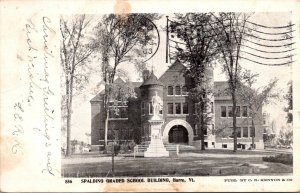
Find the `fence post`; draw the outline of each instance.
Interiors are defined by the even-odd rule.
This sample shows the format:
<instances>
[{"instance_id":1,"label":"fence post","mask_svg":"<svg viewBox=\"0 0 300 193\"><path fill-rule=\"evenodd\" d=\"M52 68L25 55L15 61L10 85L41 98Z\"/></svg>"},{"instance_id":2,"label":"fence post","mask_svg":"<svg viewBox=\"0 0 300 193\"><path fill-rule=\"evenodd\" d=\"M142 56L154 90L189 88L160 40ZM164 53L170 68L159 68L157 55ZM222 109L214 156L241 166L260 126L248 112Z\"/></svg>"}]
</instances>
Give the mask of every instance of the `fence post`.
<instances>
[{"instance_id":1,"label":"fence post","mask_svg":"<svg viewBox=\"0 0 300 193\"><path fill-rule=\"evenodd\" d=\"M176 148L176 153L178 156L179 152L179 145L177 143Z\"/></svg>"}]
</instances>

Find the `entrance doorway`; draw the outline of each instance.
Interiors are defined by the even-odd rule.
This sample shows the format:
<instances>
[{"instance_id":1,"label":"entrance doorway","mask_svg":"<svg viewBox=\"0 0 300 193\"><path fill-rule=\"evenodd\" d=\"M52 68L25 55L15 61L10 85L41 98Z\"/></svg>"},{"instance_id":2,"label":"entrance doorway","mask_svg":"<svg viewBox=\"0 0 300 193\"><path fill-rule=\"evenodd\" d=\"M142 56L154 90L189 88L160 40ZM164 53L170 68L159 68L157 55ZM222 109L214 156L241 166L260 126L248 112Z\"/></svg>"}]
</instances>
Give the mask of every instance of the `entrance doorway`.
<instances>
[{"instance_id":1,"label":"entrance doorway","mask_svg":"<svg viewBox=\"0 0 300 193\"><path fill-rule=\"evenodd\" d=\"M184 126L180 125L176 125L172 127L169 132L169 143L188 143L188 132L186 128Z\"/></svg>"}]
</instances>

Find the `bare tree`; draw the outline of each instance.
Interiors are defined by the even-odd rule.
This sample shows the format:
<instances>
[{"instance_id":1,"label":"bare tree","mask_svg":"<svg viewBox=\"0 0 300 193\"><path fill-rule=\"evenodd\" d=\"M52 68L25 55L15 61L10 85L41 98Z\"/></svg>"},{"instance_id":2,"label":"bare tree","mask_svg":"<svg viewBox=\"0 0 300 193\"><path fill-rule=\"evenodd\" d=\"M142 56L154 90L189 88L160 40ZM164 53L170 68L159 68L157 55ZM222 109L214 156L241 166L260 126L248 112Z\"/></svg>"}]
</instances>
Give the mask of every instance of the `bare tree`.
<instances>
[{"instance_id":1,"label":"bare tree","mask_svg":"<svg viewBox=\"0 0 300 193\"><path fill-rule=\"evenodd\" d=\"M240 66L239 61L242 42L247 35L246 30L249 28L246 28L246 23L250 16L249 14L241 13L236 13L230 12L226 13L222 12L217 15L211 14L214 18L214 22L210 23L211 27L211 31L217 46L216 47L217 52L220 53L220 61L223 70L226 74L228 78L228 83L232 100L233 105L232 109L233 115L233 126L234 148L235 153L237 149L237 132L236 121L237 91L239 80L240 70Z\"/></svg>"},{"instance_id":2,"label":"bare tree","mask_svg":"<svg viewBox=\"0 0 300 193\"><path fill-rule=\"evenodd\" d=\"M267 105L271 103L275 103L275 101L280 99L280 93L275 90L278 80L279 79L273 79L265 86L263 86L255 88L254 85L256 83L257 79L255 79L259 76L258 74L254 74L249 70L245 70L245 71L241 73L241 80L239 84L238 85L238 95L241 99L241 101L249 107L249 115L247 115L251 117L252 126L251 127L252 132L251 138L252 136L252 146L254 149L254 142L255 134L254 136L255 129L255 125L260 123L255 123L256 118L259 118L260 113L264 105Z\"/></svg>"},{"instance_id":3,"label":"bare tree","mask_svg":"<svg viewBox=\"0 0 300 193\"><path fill-rule=\"evenodd\" d=\"M62 38L61 43L61 62L63 70L64 79L65 94L62 99L62 113L66 120L67 142L66 156L70 156L71 152L71 141L70 143L71 129L72 105L73 97L76 93L80 93L89 78L89 73L88 75L89 68L87 64L88 59L93 51L92 47L86 36L87 33L86 30L90 22L85 15L77 15L71 18L67 18L61 17L60 22L60 29Z\"/></svg>"},{"instance_id":4,"label":"bare tree","mask_svg":"<svg viewBox=\"0 0 300 193\"><path fill-rule=\"evenodd\" d=\"M159 18L157 14L129 14L125 16L121 15L109 14L110 15L105 15L95 28L95 34L97 46L99 52L102 58L100 64L103 81L105 85L104 105L105 113L105 132L104 136L105 146L107 145L108 129L109 108L108 107L110 98L112 94L111 90L114 82L117 71L121 63L132 62L136 58L142 58L146 56L142 49L148 42L154 38L153 34L151 33L154 29L149 27L152 21Z\"/></svg>"}]
</instances>

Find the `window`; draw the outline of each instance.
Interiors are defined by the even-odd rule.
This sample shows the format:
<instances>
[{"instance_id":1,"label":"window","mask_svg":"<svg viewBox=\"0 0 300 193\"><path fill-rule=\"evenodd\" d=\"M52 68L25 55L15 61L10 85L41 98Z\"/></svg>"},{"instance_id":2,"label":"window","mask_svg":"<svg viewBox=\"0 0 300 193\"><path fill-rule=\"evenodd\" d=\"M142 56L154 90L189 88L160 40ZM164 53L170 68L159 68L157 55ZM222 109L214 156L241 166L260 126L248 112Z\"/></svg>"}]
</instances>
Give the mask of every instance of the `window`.
<instances>
[{"instance_id":1,"label":"window","mask_svg":"<svg viewBox=\"0 0 300 193\"><path fill-rule=\"evenodd\" d=\"M227 148L227 144L222 144L222 148Z\"/></svg>"},{"instance_id":2,"label":"window","mask_svg":"<svg viewBox=\"0 0 300 193\"><path fill-rule=\"evenodd\" d=\"M183 114L188 114L188 103L183 103Z\"/></svg>"},{"instance_id":3,"label":"window","mask_svg":"<svg viewBox=\"0 0 300 193\"><path fill-rule=\"evenodd\" d=\"M243 106L242 109L242 117L247 117L248 115L248 111L247 113L248 109L247 111L247 106Z\"/></svg>"},{"instance_id":4,"label":"window","mask_svg":"<svg viewBox=\"0 0 300 193\"><path fill-rule=\"evenodd\" d=\"M215 126L216 125L212 124L212 135L215 135Z\"/></svg>"},{"instance_id":5,"label":"window","mask_svg":"<svg viewBox=\"0 0 300 193\"><path fill-rule=\"evenodd\" d=\"M255 127L250 127L250 133L251 137L255 137Z\"/></svg>"},{"instance_id":6,"label":"window","mask_svg":"<svg viewBox=\"0 0 300 193\"><path fill-rule=\"evenodd\" d=\"M169 103L167 104L168 106L168 114L173 114L173 103Z\"/></svg>"},{"instance_id":7,"label":"window","mask_svg":"<svg viewBox=\"0 0 300 193\"><path fill-rule=\"evenodd\" d=\"M211 104L211 113L214 113L214 103L213 102L209 103Z\"/></svg>"},{"instance_id":8,"label":"window","mask_svg":"<svg viewBox=\"0 0 300 193\"><path fill-rule=\"evenodd\" d=\"M175 95L181 95L181 90L180 86L176 86L175 89Z\"/></svg>"},{"instance_id":9,"label":"window","mask_svg":"<svg viewBox=\"0 0 300 193\"><path fill-rule=\"evenodd\" d=\"M188 95L187 87L185 86L183 86L182 89L182 95Z\"/></svg>"},{"instance_id":10,"label":"window","mask_svg":"<svg viewBox=\"0 0 300 193\"><path fill-rule=\"evenodd\" d=\"M141 111L142 115L145 115L145 103L143 101L141 104Z\"/></svg>"},{"instance_id":11,"label":"window","mask_svg":"<svg viewBox=\"0 0 300 193\"><path fill-rule=\"evenodd\" d=\"M221 106L221 117L226 117L226 106Z\"/></svg>"},{"instance_id":12,"label":"window","mask_svg":"<svg viewBox=\"0 0 300 193\"><path fill-rule=\"evenodd\" d=\"M173 86L168 86L168 95L173 95Z\"/></svg>"},{"instance_id":13,"label":"window","mask_svg":"<svg viewBox=\"0 0 300 193\"><path fill-rule=\"evenodd\" d=\"M248 127L243 127L243 136L244 138L248 138Z\"/></svg>"},{"instance_id":14,"label":"window","mask_svg":"<svg viewBox=\"0 0 300 193\"><path fill-rule=\"evenodd\" d=\"M128 109L127 102L115 101L114 102L110 102L109 105L109 119L128 119L128 112L127 114Z\"/></svg>"},{"instance_id":15,"label":"window","mask_svg":"<svg viewBox=\"0 0 300 193\"><path fill-rule=\"evenodd\" d=\"M233 117L232 106L228 106L228 117Z\"/></svg>"},{"instance_id":16,"label":"window","mask_svg":"<svg viewBox=\"0 0 300 193\"><path fill-rule=\"evenodd\" d=\"M181 114L181 103L175 103L175 114Z\"/></svg>"},{"instance_id":17,"label":"window","mask_svg":"<svg viewBox=\"0 0 300 193\"><path fill-rule=\"evenodd\" d=\"M205 149L206 148L208 147L208 142L204 142Z\"/></svg>"},{"instance_id":18,"label":"window","mask_svg":"<svg viewBox=\"0 0 300 193\"><path fill-rule=\"evenodd\" d=\"M109 107L109 118L114 119L121 119L128 118L127 115L128 115L127 111L127 107L122 107L124 106L118 107L120 106L116 106L112 107Z\"/></svg>"},{"instance_id":19,"label":"window","mask_svg":"<svg viewBox=\"0 0 300 193\"><path fill-rule=\"evenodd\" d=\"M153 107L151 101L148 106L149 108L149 113L150 115L153 114Z\"/></svg>"},{"instance_id":20,"label":"window","mask_svg":"<svg viewBox=\"0 0 300 193\"><path fill-rule=\"evenodd\" d=\"M236 117L240 117L240 106L236 106Z\"/></svg>"},{"instance_id":21,"label":"window","mask_svg":"<svg viewBox=\"0 0 300 193\"><path fill-rule=\"evenodd\" d=\"M241 138L241 129L242 128L238 127L236 129L237 134L237 138Z\"/></svg>"}]
</instances>

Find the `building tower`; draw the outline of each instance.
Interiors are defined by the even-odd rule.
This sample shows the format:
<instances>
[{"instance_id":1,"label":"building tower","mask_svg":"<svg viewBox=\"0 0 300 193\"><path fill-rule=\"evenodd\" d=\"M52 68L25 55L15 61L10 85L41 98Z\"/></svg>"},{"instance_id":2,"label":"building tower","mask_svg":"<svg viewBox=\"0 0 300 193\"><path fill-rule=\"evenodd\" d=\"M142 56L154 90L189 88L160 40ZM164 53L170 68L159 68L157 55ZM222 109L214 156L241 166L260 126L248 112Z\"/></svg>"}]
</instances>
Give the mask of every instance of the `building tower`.
<instances>
[{"instance_id":1,"label":"building tower","mask_svg":"<svg viewBox=\"0 0 300 193\"><path fill-rule=\"evenodd\" d=\"M147 69L143 73L144 82L143 83L140 87L141 95L141 129L142 141L150 141L150 137L151 133L150 129L149 120L153 117L152 98L157 94L162 100L163 96L163 85L157 78L154 74L152 69L151 75ZM159 112L159 116L162 120L163 119L163 115L162 110Z\"/></svg>"}]
</instances>

